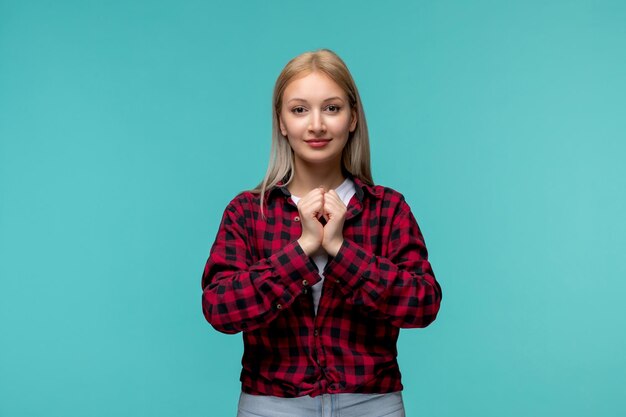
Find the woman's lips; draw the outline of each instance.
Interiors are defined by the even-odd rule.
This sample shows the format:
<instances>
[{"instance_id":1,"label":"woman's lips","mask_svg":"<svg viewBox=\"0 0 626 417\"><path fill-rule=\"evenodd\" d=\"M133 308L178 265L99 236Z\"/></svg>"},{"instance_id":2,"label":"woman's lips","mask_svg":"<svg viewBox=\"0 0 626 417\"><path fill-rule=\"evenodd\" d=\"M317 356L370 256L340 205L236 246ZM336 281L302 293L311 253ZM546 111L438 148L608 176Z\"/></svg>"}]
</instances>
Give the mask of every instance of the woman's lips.
<instances>
[{"instance_id":1,"label":"woman's lips","mask_svg":"<svg viewBox=\"0 0 626 417\"><path fill-rule=\"evenodd\" d=\"M310 140L304 141L310 146L314 148L320 148L326 146L330 141L330 139L312 139L314 140Z\"/></svg>"}]
</instances>

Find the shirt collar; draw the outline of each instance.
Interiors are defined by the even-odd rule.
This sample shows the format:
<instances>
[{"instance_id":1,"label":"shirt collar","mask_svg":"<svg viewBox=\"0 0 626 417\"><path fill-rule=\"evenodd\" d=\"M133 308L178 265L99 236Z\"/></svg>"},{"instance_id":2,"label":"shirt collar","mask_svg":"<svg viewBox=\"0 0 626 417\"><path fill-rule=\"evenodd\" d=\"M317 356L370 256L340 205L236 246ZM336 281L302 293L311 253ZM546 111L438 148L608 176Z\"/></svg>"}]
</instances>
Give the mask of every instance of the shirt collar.
<instances>
[{"instance_id":1,"label":"shirt collar","mask_svg":"<svg viewBox=\"0 0 626 417\"><path fill-rule=\"evenodd\" d=\"M374 186L366 183L358 177L354 176L350 173L346 173L347 177L353 181L355 185L355 190L357 198L361 201L366 193L374 197L379 198L382 196L382 191L378 189ZM292 196L287 187L283 185L286 179L283 179L268 191L268 194L271 196L276 193L280 193L287 197Z\"/></svg>"},{"instance_id":2,"label":"shirt collar","mask_svg":"<svg viewBox=\"0 0 626 417\"><path fill-rule=\"evenodd\" d=\"M349 178L351 178L355 185L356 193L358 199L362 201L365 193L367 193L372 196L378 198L382 197L382 191L373 185L369 185L359 178L349 174Z\"/></svg>"}]
</instances>

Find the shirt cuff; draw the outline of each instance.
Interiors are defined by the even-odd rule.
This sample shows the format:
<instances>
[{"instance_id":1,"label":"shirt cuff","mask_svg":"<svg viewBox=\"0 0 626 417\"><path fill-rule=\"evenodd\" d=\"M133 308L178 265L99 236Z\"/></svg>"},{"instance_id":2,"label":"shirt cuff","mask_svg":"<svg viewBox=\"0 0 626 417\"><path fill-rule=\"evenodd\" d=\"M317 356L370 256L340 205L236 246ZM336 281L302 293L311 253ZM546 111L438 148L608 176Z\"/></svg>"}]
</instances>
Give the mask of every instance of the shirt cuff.
<instances>
[{"instance_id":1,"label":"shirt cuff","mask_svg":"<svg viewBox=\"0 0 626 417\"><path fill-rule=\"evenodd\" d=\"M374 255L366 251L354 242L344 238L342 245L335 257L329 257L329 260L324 270L325 279L329 279L333 282L338 285L342 292L348 294L353 290L361 286L370 275L370 263L373 261Z\"/></svg>"},{"instance_id":2,"label":"shirt cuff","mask_svg":"<svg viewBox=\"0 0 626 417\"><path fill-rule=\"evenodd\" d=\"M297 241L293 241L268 258L269 263L276 273L279 282L283 284L285 291L280 299L287 302L299 294L307 291L309 287L315 284L321 280L317 266L311 258L303 250Z\"/></svg>"}]
</instances>

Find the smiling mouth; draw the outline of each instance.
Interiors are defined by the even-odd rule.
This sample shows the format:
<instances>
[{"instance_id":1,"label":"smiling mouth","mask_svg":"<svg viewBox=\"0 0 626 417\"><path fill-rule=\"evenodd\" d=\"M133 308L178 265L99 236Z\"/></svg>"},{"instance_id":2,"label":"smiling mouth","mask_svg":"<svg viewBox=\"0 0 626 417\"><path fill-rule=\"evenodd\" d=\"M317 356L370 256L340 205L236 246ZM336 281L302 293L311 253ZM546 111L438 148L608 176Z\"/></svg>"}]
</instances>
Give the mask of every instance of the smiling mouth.
<instances>
[{"instance_id":1,"label":"smiling mouth","mask_svg":"<svg viewBox=\"0 0 626 417\"><path fill-rule=\"evenodd\" d=\"M313 140L309 140L305 141L309 146L310 147L316 149L321 149L325 148L327 144L332 140L330 139L315 139Z\"/></svg>"}]
</instances>

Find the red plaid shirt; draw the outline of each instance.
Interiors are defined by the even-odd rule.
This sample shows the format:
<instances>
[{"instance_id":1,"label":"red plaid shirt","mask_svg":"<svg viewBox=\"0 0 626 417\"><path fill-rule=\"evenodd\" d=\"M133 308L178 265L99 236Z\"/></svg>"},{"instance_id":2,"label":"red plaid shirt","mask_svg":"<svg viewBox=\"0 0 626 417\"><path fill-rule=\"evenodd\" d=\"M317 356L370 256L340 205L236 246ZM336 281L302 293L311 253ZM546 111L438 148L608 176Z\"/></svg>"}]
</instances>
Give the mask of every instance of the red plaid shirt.
<instances>
[{"instance_id":1,"label":"red plaid shirt","mask_svg":"<svg viewBox=\"0 0 626 417\"><path fill-rule=\"evenodd\" d=\"M267 192L266 221L260 215L260 195L245 191L236 196L226 208L202 276L203 312L208 322L217 330L226 333L243 332L244 348L241 377L242 391L252 394L291 397L329 393L384 393L402 390L401 376L396 359L396 344L400 328L425 327L436 318L441 300L441 289L433 274L422 235L412 212L401 194L387 187L366 185L356 177L351 177L357 191L348 204L343 233L344 243L335 257L330 257L323 272L325 278L317 314L315 316L310 287L321 279L314 261L304 253L296 240L302 235L298 210L286 188L279 185Z\"/></svg>"}]
</instances>

